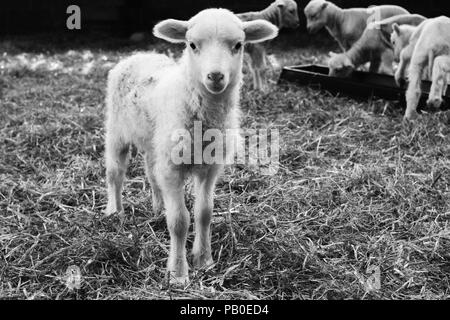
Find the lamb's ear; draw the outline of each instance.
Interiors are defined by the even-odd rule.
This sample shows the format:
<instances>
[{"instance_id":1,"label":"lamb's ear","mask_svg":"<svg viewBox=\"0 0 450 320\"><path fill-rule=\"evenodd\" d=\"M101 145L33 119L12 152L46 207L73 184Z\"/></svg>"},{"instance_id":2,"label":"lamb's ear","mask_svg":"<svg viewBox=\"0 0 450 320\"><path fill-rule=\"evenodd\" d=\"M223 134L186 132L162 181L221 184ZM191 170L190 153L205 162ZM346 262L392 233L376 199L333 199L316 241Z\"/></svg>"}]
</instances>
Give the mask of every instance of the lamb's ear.
<instances>
[{"instance_id":1,"label":"lamb's ear","mask_svg":"<svg viewBox=\"0 0 450 320\"><path fill-rule=\"evenodd\" d=\"M392 26L393 31L398 35L401 33L399 25L396 23L395 22Z\"/></svg>"},{"instance_id":2,"label":"lamb's ear","mask_svg":"<svg viewBox=\"0 0 450 320\"><path fill-rule=\"evenodd\" d=\"M338 55L337 53L330 51L329 54L330 57L332 58Z\"/></svg>"},{"instance_id":3,"label":"lamb's ear","mask_svg":"<svg viewBox=\"0 0 450 320\"><path fill-rule=\"evenodd\" d=\"M186 21L172 19L168 19L160 22L156 24L153 30L153 34L157 37L173 43L180 43L186 41L186 33L188 29L188 22Z\"/></svg>"},{"instance_id":4,"label":"lamb's ear","mask_svg":"<svg viewBox=\"0 0 450 320\"><path fill-rule=\"evenodd\" d=\"M275 0L275 5L276 3L277 7L281 7L280 8L284 6L285 6L285 4L283 0L277 0L276 2Z\"/></svg>"},{"instance_id":5,"label":"lamb's ear","mask_svg":"<svg viewBox=\"0 0 450 320\"><path fill-rule=\"evenodd\" d=\"M320 7L320 11L324 10L328 5L329 4L326 0Z\"/></svg>"},{"instance_id":6,"label":"lamb's ear","mask_svg":"<svg viewBox=\"0 0 450 320\"><path fill-rule=\"evenodd\" d=\"M249 21L243 23L243 28L245 35L245 43L256 43L266 41L275 38L278 34L278 28L274 25L267 21L259 19L260 20Z\"/></svg>"}]
</instances>

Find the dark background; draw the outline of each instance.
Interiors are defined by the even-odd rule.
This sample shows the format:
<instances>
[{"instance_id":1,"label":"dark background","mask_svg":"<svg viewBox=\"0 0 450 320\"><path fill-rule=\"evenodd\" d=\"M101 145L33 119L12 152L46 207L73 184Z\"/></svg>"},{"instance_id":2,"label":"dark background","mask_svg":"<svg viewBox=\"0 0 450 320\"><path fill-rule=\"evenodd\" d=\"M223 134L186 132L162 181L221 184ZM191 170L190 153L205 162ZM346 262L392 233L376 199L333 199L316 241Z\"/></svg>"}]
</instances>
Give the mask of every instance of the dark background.
<instances>
[{"instance_id":1,"label":"dark background","mask_svg":"<svg viewBox=\"0 0 450 320\"><path fill-rule=\"evenodd\" d=\"M72 4L80 5L82 15L82 32L103 31L116 33L120 35L125 35L135 31L141 31L150 30L156 21L170 17L174 18L185 19L190 17L197 12L208 7L221 7L230 9L235 12L242 12L262 9L272 2L272 0L187 0L180 1L174 0L167 1L146 0L2 0L0 4L0 34L30 34L42 32L68 32L65 26L67 17L66 8ZM429 17L441 15L450 15L450 4L448 0L429 0L425 1L395 0L384 1L374 0L335 0L336 4L344 8L355 7L366 7L371 5L391 3L400 5L415 13L420 13ZM304 20L303 9L309 0L297 0L302 27L304 28Z\"/></svg>"}]
</instances>

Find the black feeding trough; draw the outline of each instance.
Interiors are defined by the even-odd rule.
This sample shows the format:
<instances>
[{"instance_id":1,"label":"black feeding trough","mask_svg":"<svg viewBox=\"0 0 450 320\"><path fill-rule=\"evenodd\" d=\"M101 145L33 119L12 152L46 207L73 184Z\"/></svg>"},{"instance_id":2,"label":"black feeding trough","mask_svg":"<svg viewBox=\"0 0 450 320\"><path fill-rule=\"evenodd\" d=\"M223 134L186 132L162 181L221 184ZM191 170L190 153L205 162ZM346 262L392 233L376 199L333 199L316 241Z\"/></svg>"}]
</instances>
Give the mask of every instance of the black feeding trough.
<instances>
[{"instance_id":1,"label":"black feeding trough","mask_svg":"<svg viewBox=\"0 0 450 320\"><path fill-rule=\"evenodd\" d=\"M348 78L329 76L329 68L321 65L299 65L297 66L288 66L283 68L280 76L279 83L286 81L301 85L328 91L334 94L341 93L354 97L367 98L375 97L397 101L400 106L405 107L405 88L401 88L396 85L394 77L389 75L360 71L354 71ZM422 81L422 95L418 109L432 112L437 110L433 110L427 107L426 103L431 85L430 81ZM450 110L450 90L446 91L440 110Z\"/></svg>"}]
</instances>

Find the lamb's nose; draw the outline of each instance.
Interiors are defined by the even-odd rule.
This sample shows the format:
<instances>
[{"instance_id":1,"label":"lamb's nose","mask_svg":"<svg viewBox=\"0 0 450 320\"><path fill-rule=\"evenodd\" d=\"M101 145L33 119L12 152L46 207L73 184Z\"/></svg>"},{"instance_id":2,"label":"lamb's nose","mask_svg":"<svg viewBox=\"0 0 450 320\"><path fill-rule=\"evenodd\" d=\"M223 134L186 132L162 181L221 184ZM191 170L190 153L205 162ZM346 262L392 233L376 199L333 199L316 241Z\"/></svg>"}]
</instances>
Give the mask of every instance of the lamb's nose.
<instances>
[{"instance_id":1,"label":"lamb's nose","mask_svg":"<svg viewBox=\"0 0 450 320\"><path fill-rule=\"evenodd\" d=\"M219 82L224 79L224 74L220 72L213 72L209 73L207 77L208 77L208 79L214 82Z\"/></svg>"}]
</instances>

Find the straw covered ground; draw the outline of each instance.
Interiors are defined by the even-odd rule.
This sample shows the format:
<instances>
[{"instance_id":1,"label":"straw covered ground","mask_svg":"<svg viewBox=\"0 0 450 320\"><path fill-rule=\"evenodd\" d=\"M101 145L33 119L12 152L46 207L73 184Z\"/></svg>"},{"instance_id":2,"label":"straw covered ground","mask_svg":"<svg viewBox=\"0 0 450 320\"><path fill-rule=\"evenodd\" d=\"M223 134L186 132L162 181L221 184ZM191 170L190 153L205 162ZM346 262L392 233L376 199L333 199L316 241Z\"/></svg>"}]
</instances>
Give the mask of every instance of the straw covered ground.
<instances>
[{"instance_id":1,"label":"straw covered ground","mask_svg":"<svg viewBox=\"0 0 450 320\"><path fill-rule=\"evenodd\" d=\"M414 124L402 124L402 112L392 103L376 99L358 101L308 88L289 85L277 86L278 66L269 71L270 89L266 95L250 91L247 68L242 96L243 128L274 128L280 131L280 167L278 173L268 177L247 166L234 166L227 169L216 190L212 237L214 267L191 274L191 283L184 289L169 287L164 281L169 240L164 217L152 214L148 183L145 178L140 154L134 149L124 190L126 219L104 218L101 213L106 204L103 156L103 119L105 83L108 70L120 59L139 49L153 49L178 56L180 48L158 43L138 47L122 42L94 41L74 44L67 39L57 45L51 37L0 41L0 297L15 299L144 299L165 298L282 299L410 299L449 298L450 282L450 114L438 113L423 116ZM328 49L283 39L273 43L271 51L279 65L324 61ZM72 290L66 286L66 271L72 265L81 269L81 288ZM188 206L192 207L192 197L187 195ZM188 246L192 246L193 236L190 232Z\"/></svg>"}]
</instances>

